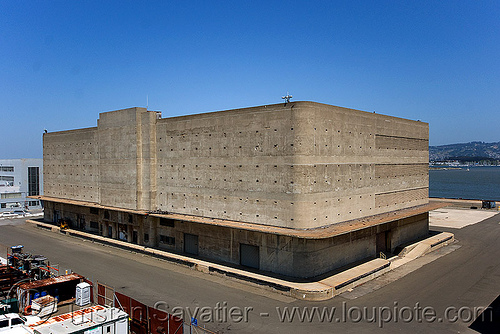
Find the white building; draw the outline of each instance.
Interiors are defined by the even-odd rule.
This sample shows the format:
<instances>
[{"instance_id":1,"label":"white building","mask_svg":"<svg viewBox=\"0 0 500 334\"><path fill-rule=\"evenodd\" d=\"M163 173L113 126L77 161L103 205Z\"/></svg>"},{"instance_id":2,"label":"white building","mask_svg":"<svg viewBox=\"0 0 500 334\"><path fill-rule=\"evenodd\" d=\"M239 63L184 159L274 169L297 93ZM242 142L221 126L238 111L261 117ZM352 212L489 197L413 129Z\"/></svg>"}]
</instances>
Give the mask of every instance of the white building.
<instances>
[{"instance_id":1,"label":"white building","mask_svg":"<svg viewBox=\"0 0 500 334\"><path fill-rule=\"evenodd\" d=\"M43 159L0 159L0 212L10 211L14 208L29 208L27 209L41 208L42 201L26 198L28 196L43 195Z\"/></svg>"}]
</instances>

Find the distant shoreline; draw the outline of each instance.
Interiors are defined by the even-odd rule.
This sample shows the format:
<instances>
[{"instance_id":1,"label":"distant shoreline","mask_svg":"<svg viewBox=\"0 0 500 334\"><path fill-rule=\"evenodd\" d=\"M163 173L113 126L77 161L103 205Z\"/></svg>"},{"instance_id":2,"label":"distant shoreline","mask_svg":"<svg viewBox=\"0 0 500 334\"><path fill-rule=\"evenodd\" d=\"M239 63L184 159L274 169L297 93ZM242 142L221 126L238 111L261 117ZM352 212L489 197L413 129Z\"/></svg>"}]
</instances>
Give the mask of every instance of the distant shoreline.
<instances>
[{"instance_id":1,"label":"distant shoreline","mask_svg":"<svg viewBox=\"0 0 500 334\"><path fill-rule=\"evenodd\" d=\"M460 170L463 168L461 167L429 167L429 170Z\"/></svg>"},{"instance_id":2,"label":"distant shoreline","mask_svg":"<svg viewBox=\"0 0 500 334\"><path fill-rule=\"evenodd\" d=\"M456 166L452 165L429 165L429 170L460 170L472 168L485 167L489 167L487 168L494 167L500 167L499 165L460 165Z\"/></svg>"}]
</instances>

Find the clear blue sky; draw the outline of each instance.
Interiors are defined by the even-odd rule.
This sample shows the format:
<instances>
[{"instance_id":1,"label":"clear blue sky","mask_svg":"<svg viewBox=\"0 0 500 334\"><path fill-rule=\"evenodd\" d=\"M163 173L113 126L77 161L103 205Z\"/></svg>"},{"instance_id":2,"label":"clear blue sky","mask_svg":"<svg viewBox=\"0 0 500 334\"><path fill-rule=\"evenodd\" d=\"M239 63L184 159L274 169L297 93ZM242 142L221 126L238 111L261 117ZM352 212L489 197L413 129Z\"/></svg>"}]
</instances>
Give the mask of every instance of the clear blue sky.
<instances>
[{"instance_id":1,"label":"clear blue sky","mask_svg":"<svg viewBox=\"0 0 500 334\"><path fill-rule=\"evenodd\" d=\"M308 100L430 122L430 145L475 141L499 141L500 91L500 1L402 1L189 1L36 1L0 0L0 158L42 157L41 141L43 128L53 131L95 126L99 112L146 105L146 95L151 110L161 110L165 117L275 103L288 91L298 100Z\"/></svg>"}]
</instances>

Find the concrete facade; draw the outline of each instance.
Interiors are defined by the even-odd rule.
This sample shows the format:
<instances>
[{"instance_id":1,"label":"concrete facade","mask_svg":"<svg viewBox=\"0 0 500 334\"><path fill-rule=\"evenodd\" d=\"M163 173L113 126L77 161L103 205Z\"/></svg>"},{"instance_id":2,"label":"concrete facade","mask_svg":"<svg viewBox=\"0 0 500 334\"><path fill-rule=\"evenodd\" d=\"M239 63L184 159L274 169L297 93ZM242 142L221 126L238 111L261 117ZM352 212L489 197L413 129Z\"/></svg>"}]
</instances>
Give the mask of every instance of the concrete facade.
<instances>
[{"instance_id":1,"label":"concrete facade","mask_svg":"<svg viewBox=\"0 0 500 334\"><path fill-rule=\"evenodd\" d=\"M100 113L97 127L44 134L45 200L51 203L44 219L70 218L75 221L93 222L93 232L138 243L236 264L247 263L260 269L290 276L307 277L318 275L351 262L374 256L377 251L389 251L402 244L425 235L428 230L428 216L425 210L356 231L350 231L347 223L389 213L425 206L428 202L428 127L425 123L311 102L294 102L281 104L162 119L158 113L136 108ZM314 238L287 235L287 231L306 231L336 226L346 226L343 232ZM259 256L257 263L249 261L239 253L249 251ZM265 228L276 229L270 234ZM210 220L221 220L221 225ZM232 226L221 226L230 221Z\"/></svg>"}]
</instances>

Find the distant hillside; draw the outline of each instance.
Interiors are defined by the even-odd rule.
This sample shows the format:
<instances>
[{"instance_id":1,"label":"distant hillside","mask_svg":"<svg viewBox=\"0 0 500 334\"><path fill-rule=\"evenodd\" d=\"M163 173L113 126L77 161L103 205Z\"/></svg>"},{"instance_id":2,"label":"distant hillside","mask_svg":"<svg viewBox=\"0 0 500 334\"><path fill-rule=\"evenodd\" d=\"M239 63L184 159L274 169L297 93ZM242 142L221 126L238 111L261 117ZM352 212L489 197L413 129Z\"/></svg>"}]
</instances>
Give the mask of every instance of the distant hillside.
<instances>
[{"instance_id":1,"label":"distant hillside","mask_svg":"<svg viewBox=\"0 0 500 334\"><path fill-rule=\"evenodd\" d=\"M474 160L493 159L497 160L500 159L500 142L493 143L475 142L468 143L464 143L438 146L429 146L429 160L433 161L454 160L467 160L471 161Z\"/></svg>"}]
</instances>

